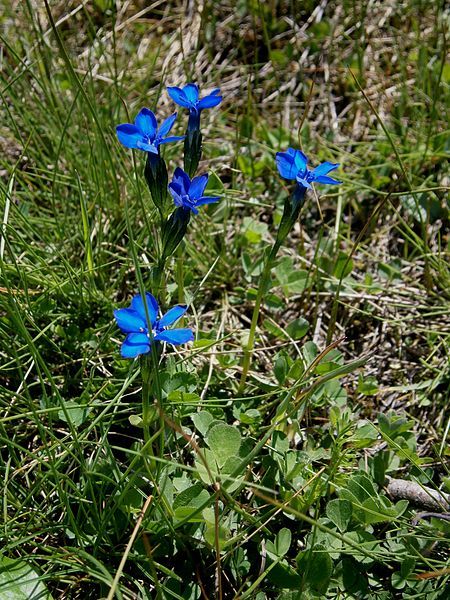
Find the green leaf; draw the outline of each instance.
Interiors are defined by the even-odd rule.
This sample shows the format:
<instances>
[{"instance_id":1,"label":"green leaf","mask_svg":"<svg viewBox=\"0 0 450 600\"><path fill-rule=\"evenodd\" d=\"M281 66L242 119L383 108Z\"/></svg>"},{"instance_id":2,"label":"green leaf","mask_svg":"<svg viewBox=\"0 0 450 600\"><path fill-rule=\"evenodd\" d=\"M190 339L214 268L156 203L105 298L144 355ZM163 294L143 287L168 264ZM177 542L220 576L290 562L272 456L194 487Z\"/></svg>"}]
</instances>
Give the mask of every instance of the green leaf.
<instances>
[{"instance_id":1,"label":"green leaf","mask_svg":"<svg viewBox=\"0 0 450 600\"><path fill-rule=\"evenodd\" d=\"M355 447L359 448L363 448L370 447L374 441L376 441L378 437L378 432L376 428L372 422L359 421L356 429L350 439L354 444ZM376 483L379 483L378 479Z\"/></svg>"},{"instance_id":2,"label":"green leaf","mask_svg":"<svg viewBox=\"0 0 450 600\"><path fill-rule=\"evenodd\" d=\"M302 349L302 352L306 365L310 365L318 355L319 353L318 349L315 343L311 341L307 341L304 345Z\"/></svg>"},{"instance_id":3,"label":"green leaf","mask_svg":"<svg viewBox=\"0 0 450 600\"><path fill-rule=\"evenodd\" d=\"M366 499L371 498L377 497L377 493L373 484L370 478L364 473L361 472L354 475L348 480L347 485L345 489L354 495L360 502L364 502Z\"/></svg>"},{"instance_id":4,"label":"green leaf","mask_svg":"<svg viewBox=\"0 0 450 600\"><path fill-rule=\"evenodd\" d=\"M352 505L349 500L341 499L340 498L329 501L326 507L326 512L327 516L334 525L338 528L340 532L345 532L351 520L352 516Z\"/></svg>"},{"instance_id":5,"label":"green leaf","mask_svg":"<svg viewBox=\"0 0 450 600\"><path fill-rule=\"evenodd\" d=\"M264 262L262 257L255 260L255 257L250 255L249 253L243 252L241 259L242 265L246 276L249 281L252 276L260 276L262 272L264 266Z\"/></svg>"},{"instance_id":6,"label":"green leaf","mask_svg":"<svg viewBox=\"0 0 450 600\"><path fill-rule=\"evenodd\" d=\"M340 279L341 277L345 277L351 273L353 269L353 263L352 259L348 259L348 255L343 252L339 252L339 254L334 266L334 271L333 273L336 278Z\"/></svg>"},{"instance_id":7,"label":"green leaf","mask_svg":"<svg viewBox=\"0 0 450 600\"><path fill-rule=\"evenodd\" d=\"M64 404L65 410L62 409L58 411L58 418L65 422L70 422L73 427L79 427L88 417L90 410L87 406L79 404L73 401L66 401Z\"/></svg>"},{"instance_id":8,"label":"green leaf","mask_svg":"<svg viewBox=\"0 0 450 600\"><path fill-rule=\"evenodd\" d=\"M311 551L307 550L300 552L297 556L297 564L299 572L302 576L304 584L310 589L322 595L326 593L329 585L332 571L332 561L325 547L320 544L315 544Z\"/></svg>"},{"instance_id":9,"label":"green leaf","mask_svg":"<svg viewBox=\"0 0 450 600\"><path fill-rule=\"evenodd\" d=\"M346 533L346 538L355 543L367 552L375 552L377 549L379 544L377 539L370 533L366 531L351 531ZM375 557L373 558L364 553L360 552L353 546L347 546L347 548L352 557L357 561L364 564L368 564L372 563Z\"/></svg>"},{"instance_id":10,"label":"green leaf","mask_svg":"<svg viewBox=\"0 0 450 600\"><path fill-rule=\"evenodd\" d=\"M45 585L40 579L38 575L28 563L21 560L11 559L5 556L0 556L0 596L1 600L52 600L52 596L48 591Z\"/></svg>"},{"instance_id":11,"label":"green leaf","mask_svg":"<svg viewBox=\"0 0 450 600\"><path fill-rule=\"evenodd\" d=\"M266 541L266 549L269 556L274 560L283 557L288 551L290 547L291 543L291 532L288 528L283 528L277 534L274 541Z\"/></svg>"},{"instance_id":12,"label":"green leaf","mask_svg":"<svg viewBox=\"0 0 450 600\"><path fill-rule=\"evenodd\" d=\"M285 340L288 339L284 330L276 323L271 319L264 319L263 324L264 330L266 330L268 334L270 334L277 338Z\"/></svg>"},{"instance_id":13,"label":"green leaf","mask_svg":"<svg viewBox=\"0 0 450 600\"><path fill-rule=\"evenodd\" d=\"M194 514L198 508L204 504L210 497L209 493L205 490L201 484L197 483L179 493L174 499L173 506L175 517L179 519L187 519L191 522L203 522L204 519L201 512ZM190 515L194 515L191 518Z\"/></svg>"},{"instance_id":14,"label":"green leaf","mask_svg":"<svg viewBox=\"0 0 450 600\"><path fill-rule=\"evenodd\" d=\"M411 431L414 425L414 420L409 420L403 416L397 414L390 410L387 414L383 413L379 413L377 416L379 426L382 433L393 439L394 439L400 434Z\"/></svg>"},{"instance_id":15,"label":"green leaf","mask_svg":"<svg viewBox=\"0 0 450 600\"><path fill-rule=\"evenodd\" d=\"M300 317L300 318L295 319L286 326L286 331L293 340L298 340L302 338L307 332L309 328L309 323L305 318Z\"/></svg>"},{"instance_id":16,"label":"green leaf","mask_svg":"<svg viewBox=\"0 0 450 600\"><path fill-rule=\"evenodd\" d=\"M278 556L284 556L289 550L291 543L292 538L290 529L286 528L282 528L276 536L275 541L275 548Z\"/></svg>"},{"instance_id":17,"label":"green leaf","mask_svg":"<svg viewBox=\"0 0 450 600\"><path fill-rule=\"evenodd\" d=\"M301 583L301 579L298 573L284 560L274 566L267 575L267 579L276 586L281 589L294 589L298 590Z\"/></svg>"},{"instance_id":18,"label":"green leaf","mask_svg":"<svg viewBox=\"0 0 450 600\"><path fill-rule=\"evenodd\" d=\"M177 404L182 403L190 404L196 406L200 403L200 397L197 393L193 392L187 392L180 390L175 390L170 392L167 399L169 403L170 402Z\"/></svg>"},{"instance_id":19,"label":"green leaf","mask_svg":"<svg viewBox=\"0 0 450 600\"><path fill-rule=\"evenodd\" d=\"M308 271L299 269L294 264L292 257L283 257L278 262L274 269L274 273L286 296L302 293L310 284Z\"/></svg>"},{"instance_id":20,"label":"green leaf","mask_svg":"<svg viewBox=\"0 0 450 600\"><path fill-rule=\"evenodd\" d=\"M241 466L241 470L245 472L245 465L242 465L242 459L237 456L229 456L220 470L222 477L223 481L222 485L226 488L228 493L234 492L242 483L242 479L236 475L233 479L225 480L225 475L233 473L237 469Z\"/></svg>"},{"instance_id":21,"label":"green leaf","mask_svg":"<svg viewBox=\"0 0 450 600\"><path fill-rule=\"evenodd\" d=\"M274 368L274 374L279 384L283 385L286 379L289 369L289 365L287 357L284 353L280 353L275 361Z\"/></svg>"},{"instance_id":22,"label":"green leaf","mask_svg":"<svg viewBox=\"0 0 450 600\"><path fill-rule=\"evenodd\" d=\"M194 425L199 432L205 437L207 432L209 427L214 419L213 415L207 411L201 411L190 416L192 421L193 421Z\"/></svg>"},{"instance_id":23,"label":"green leaf","mask_svg":"<svg viewBox=\"0 0 450 600\"><path fill-rule=\"evenodd\" d=\"M239 419L241 423L249 425L254 425L261 421L262 416L259 410L250 408L244 412L239 413Z\"/></svg>"},{"instance_id":24,"label":"green leaf","mask_svg":"<svg viewBox=\"0 0 450 600\"><path fill-rule=\"evenodd\" d=\"M195 501L204 489L204 487L199 483L198 483L180 492L175 498L173 504L174 510L180 506L185 506L195 502Z\"/></svg>"},{"instance_id":25,"label":"green leaf","mask_svg":"<svg viewBox=\"0 0 450 600\"><path fill-rule=\"evenodd\" d=\"M403 578L407 578L414 571L416 563L416 559L413 557L406 557L402 562L400 571Z\"/></svg>"},{"instance_id":26,"label":"green leaf","mask_svg":"<svg viewBox=\"0 0 450 600\"><path fill-rule=\"evenodd\" d=\"M208 433L206 440L214 455L214 456L220 468L224 465L228 458L238 455L241 444L241 435L237 428L224 423L220 423L211 427Z\"/></svg>"},{"instance_id":27,"label":"green leaf","mask_svg":"<svg viewBox=\"0 0 450 600\"><path fill-rule=\"evenodd\" d=\"M404 588L406 584L406 580L405 579L401 574L399 571L392 573L391 578L391 583L393 588L399 590Z\"/></svg>"},{"instance_id":28,"label":"green leaf","mask_svg":"<svg viewBox=\"0 0 450 600\"><path fill-rule=\"evenodd\" d=\"M219 523L218 532L218 542L219 550L223 550L227 543L230 538L230 530L223 525ZM203 535L206 542L211 546L215 548L216 546L216 529L215 524L208 524L206 527Z\"/></svg>"},{"instance_id":29,"label":"green leaf","mask_svg":"<svg viewBox=\"0 0 450 600\"><path fill-rule=\"evenodd\" d=\"M267 224L255 219L251 217L244 217L242 227L245 236L250 243L255 244L259 243L267 234L268 228Z\"/></svg>"},{"instance_id":30,"label":"green leaf","mask_svg":"<svg viewBox=\"0 0 450 600\"><path fill-rule=\"evenodd\" d=\"M365 512L364 522L369 524L393 521L403 514L408 505L408 500L401 500L394 505L393 506L386 497L380 497L378 498L368 498L362 505Z\"/></svg>"},{"instance_id":31,"label":"green leaf","mask_svg":"<svg viewBox=\"0 0 450 600\"><path fill-rule=\"evenodd\" d=\"M132 426L138 427L142 427L143 425L143 420L141 416L139 415L130 415L128 420Z\"/></svg>"},{"instance_id":32,"label":"green leaf","mask_svg":"<svg viewBox=\"0 0 450 600\"><path fill-rule=\"evenodd\" d=\"M378 383L377 379L373 376L369 376L365 377L360 373L358 380L357 392L362 394L370 396L371 395L375 395L378 391Z\"/></svg>"},{"instance_id":33,"label":"green leaf","mask_svg":"<svg viewBox=\"0 0 450 600\"><path fill-rule=\"evenodd\" d=\"M276 68L284 68L289 64L290 58L284 50L285 49L275 49L270 51L270 59L274 64Z\"/></svg>"},{"instance_id":34,"label":"green leaf","mask_svg":"<svg viewBox=\"0 0 450 600\"><path fill-rule=\"evenodd\" d=\"M175 373L165 370L160 373L160 379L163 392L168 397L173 391L195 392L197 385L197 378L195 374L181 371Z\"/></svg>"},{"instance_id":35,"label":"green leaf","mask_svg":"<svg viewBox=\"0 0 450 600\"><path fill-rule=\"evenodd\" d=\"M210 485L214 482L211 480L211 476L215 482L218 475L218 469L214 453L206 448L202 449L202 453L203 457L207 463L208 469L206 467L203 460L198 457L195 461L195 465L198 471L199 476L204 483Z\"/></svg>"},{"instance_id":36,"label":"green leaf","mask_svg":"<svg viewBox=\"0 0 450 600\"><path fill-rule=\"evenodd\" d=\"M353 557L347 556L343 556L342 561L342 579L346 592L353 594L360 593L355 597L366 597L368 585L366 577L361 572L361 566Z\"/></svg>"}]
</instances>

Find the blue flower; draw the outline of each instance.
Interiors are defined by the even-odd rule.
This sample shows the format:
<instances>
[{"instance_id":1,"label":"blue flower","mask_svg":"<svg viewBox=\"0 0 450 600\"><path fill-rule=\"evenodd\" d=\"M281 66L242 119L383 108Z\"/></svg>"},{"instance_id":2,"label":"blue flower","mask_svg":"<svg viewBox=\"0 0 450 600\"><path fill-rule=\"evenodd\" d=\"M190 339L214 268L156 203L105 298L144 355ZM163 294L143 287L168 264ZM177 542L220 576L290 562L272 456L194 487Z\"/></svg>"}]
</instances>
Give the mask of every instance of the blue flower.
<instances>
[{"instance_id":1,"label":"blue flower","mask_svg":"<svg viewBox=\"0 0 450 600\"><path fill-rule=\"evenodd\" d=\"M150 351L151 345L155 340L177 345L183 344L193 340L194 336L191 330L181 328L168 330L167 328L180 318L187 310L187 305L178 305L168 310L161 319L157 319L159 307L157 301L148 291L145 295L151 329L150 335L143 298L140 294L133 297L130 308L114 310L114 315L119 327L127 336L121 347L121 355L126 358L134 358Z\"/></svg>"},{"instance_id":2,"label":"blue flower","mask_svg":"<svg viewBox=\"0 0 450 600\"><path fill-rule=\"evenodd\" d=\"M336 163L324 162L312 170L307 167L308 157L302 152L289 147L287 152L278 152L276 155L276 162L279 173L283 178L291 180L296 180L298 184L306 188L311 188L311 183L314 182L325 184L332 184L334 185L342 183L342 182L327 176L328 173L338 168L340 164Z\"/></svg>"},{"instance_id":3,"label":"blue flower","mask_svg":"<svg viewBox=\"0 0 450 600\"><path fill-rule=\"evenodd\" d=\"M168 185L169 191L173 198L176 206L190 209L194 214L198 214L197 208L202 205L214 203L220 200L220 197L203 196L208 180L208 175L205 174L195 177L191 180L187 174L182 169L178 167L175 171L172 182Z\"/></svg>"},{"instance_id":4,"label":"blue flower","mask_svg":"<svg viewBox=\"0 0 450 600\"><path fill-rule=\"evenodd\" d=\"M218 105L222 100L219 87L215 89L207 95L200 99L199 96L199 87L191 82L182 88L176 87L167 87L168 94L174 102L183 107L188 108L191 113L200 114L203 109L210 108Z\"/></svg>"},{"instance_id":5,"label":"blue flower","mask_svg":"<svg viewBox=\"0 0 450 600\"><path fill-rule=\"evenodd\" d=\"M118 139L125 147L137 149L156 154L159 153L159 145L184 139L185 136L172 136L166 137L170 131L176 119L177 113L173 114L164 121L159 128L154 113L147 108L143 108L136 117L134 124L127 123L121 124L116 127L116 131Z\"/></svg>"}]
</instances>

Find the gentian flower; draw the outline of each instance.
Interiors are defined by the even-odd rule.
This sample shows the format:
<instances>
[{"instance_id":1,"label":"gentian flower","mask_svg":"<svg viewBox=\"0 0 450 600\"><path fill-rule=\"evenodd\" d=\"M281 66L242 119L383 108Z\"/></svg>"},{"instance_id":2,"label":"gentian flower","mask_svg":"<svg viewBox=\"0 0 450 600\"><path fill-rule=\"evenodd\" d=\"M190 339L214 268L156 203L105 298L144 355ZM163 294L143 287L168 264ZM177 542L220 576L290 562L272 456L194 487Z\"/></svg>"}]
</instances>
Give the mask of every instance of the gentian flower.
<instances>
[{"instance_id":1,"label":"gentian flower","mask_svg":"<svg viewBox=\"0 0 450 600\"><path fill-rule=\"evenodd\" d=\"M200 117L202 110L216 106L222 101L219 88L214 89L212 92L202 98L199 97L199 89L196 84L190 83L181 88L177 87L168 87L167 90L169 95L174 102L183 107L189 109L189 116L184 147L184 168L188 175L192 177L196 171L202 155L202 135L200 129Z\"/></svg>"},{"instance_id":2,"label":"gentian flower","mask_svg":"<svg viewBox=\"0 0 450 600\"><path fill-rule=\"evenodd\" d=\"M126 358L133 358L149 352L153 342L166 342L176 346L194 340L194 335L190 329L166 329L186 313L187 305L178 305L168 310L161 319L157 318L159 309L158 304L153 295L147 292L146 300L151 329L150 334L143 299L140 294L133 297L130 308L114 310L114 316L119 327L127 336L121 347L121 355Z\"/></svg>"},{"instance_id":3,"label":"gentian flower","mask_svg":"<svg viewBox=\"0 0 450 600\"><path fill-rule=\"evenodd\" d=\"M179 166L175 171L173 179L169 186L169 191L173 198L176 206L191 210L194 214L198 214L198 207L207 204L215 203L220 200L220 197L203 196L208 180L208 175L204 174L191 179Z\"/></svg>"},{"instance_id":4,"label":"gentian flower","mask_svg":"<svg viewBox=\"0 0 450 600\"><path fill-rule=\"evenodd\" d=\"M342 182L327 176L328 173L338 168L340 164L336 163L324 162L312 170L307 167L308 157L302 152L289 147L287 152L278 152L276 155L276 161L279 173L283 178L291 180L296 180L297 184L306 188L311 188L311 183L314 182L325 184L332 184L334 185L342 183Z\"/></svg>"},{"instance_id":5,"label":"gentian flower","mask_svg":"<svg viewBox=\"0 0 450 600\"><path fill-rule=\"evenodd\" d=\"M175 103L185 108L188 108L190 112L199 115L204 108L211 108L218 105L222 100L222 96L220 96L220 88L215 89L207 95L200 99L199 96L199 87L191 82L182 88L176 87L167 87L168 94Z\"/></svg>"},{"instance_id":6,"label":"gentian flower","mask_svg":"<svg viewBox=\"0 0 450 600\"><path fill-rule=\"evenodd\" d=\"M172 128L178 113L173 114L164 121L159 128L154 113L147 108L143 108L136 117L134 124L127 123L121 124L116 127L116 131L118 139L125 147L137 149L155 154L159 154L159 145L167 143L182 140L186 136L172 136L166 137Z\"/></svg>"}]
</instances>

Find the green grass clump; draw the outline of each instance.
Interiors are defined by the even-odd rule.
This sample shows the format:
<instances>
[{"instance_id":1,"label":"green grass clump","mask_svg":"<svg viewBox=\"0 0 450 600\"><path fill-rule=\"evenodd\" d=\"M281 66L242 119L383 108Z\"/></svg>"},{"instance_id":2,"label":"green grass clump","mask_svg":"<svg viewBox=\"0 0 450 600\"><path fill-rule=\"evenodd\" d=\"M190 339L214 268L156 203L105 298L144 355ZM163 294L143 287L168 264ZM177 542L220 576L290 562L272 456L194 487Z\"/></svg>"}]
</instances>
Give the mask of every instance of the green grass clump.
<instances>
[{"instance_id":1,"label":"green grass clump","mask_svg":"<svg viewBox=\"0 0 450 600\"><path fill-rule=\"evenodd\" d=\"M391 2L370 5L366 2L205 2L201 4L122 2L99 0L90 3L0 2L2 17L0 161L0 360L1 519L0 598L248 598L306 599L311 598L447 598L450 569L448 507L449 364L448 71L443 3ZM138 364L119 358L120 335L113 321L112 308L126 305L141 281L149 285L158 250L155 243L158 217L146 189L141 158L123 150L115 136L115 125L131 120L143 105L166 117L173 109L164 86L182 84L197 80L206 90L220 85L225 102L203 118L204 165L221 201L193 219L180 252L166 265L166 303L189 302L196 343L168 352L160 376L164 418L154 410L150 428L155 440L164 439L164 455L148 457L141 427L141 385ZM240 391L242 361L264 258L274 239L288 191L276 172L274 155L290 145L304 149L314 165L326 160L340 162L341 186L310 195L299 222L275 262L261 308L249 375ZM164 147L170 174L181 162L181 148ZM393 493L391 483L400 482L406 497ZM181 113L173 134L183 134Z\"/></svg>"}]
</instances>

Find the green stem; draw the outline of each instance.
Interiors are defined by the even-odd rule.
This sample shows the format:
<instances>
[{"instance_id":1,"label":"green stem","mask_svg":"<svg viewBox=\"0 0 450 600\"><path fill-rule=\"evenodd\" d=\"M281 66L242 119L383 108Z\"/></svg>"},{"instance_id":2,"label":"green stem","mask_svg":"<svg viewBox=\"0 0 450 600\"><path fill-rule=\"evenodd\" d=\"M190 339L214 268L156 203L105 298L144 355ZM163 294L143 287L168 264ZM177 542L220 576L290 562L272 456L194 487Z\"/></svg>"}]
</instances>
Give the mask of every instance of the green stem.
<instances>
[{"instance_id":1,"label":"green stem","mask_svg":"<svg viewBox=\"0 0 450 600\"><path fill-rule=\"evenodd\" d=\"M158 342L152 342L150 353L141 356L142 392L142 421L144 440L144 445L148 450L150 455L153 456L152 443L156 436L150 437L150 424L152 420L152 413L151 408L152 404L151 399L155 398L159 411L160 418L159 441L159 450L158 454L161 459L163 458L165 445L165 424L162 409L162 397L159 373L159 367L160 347ZM157 469L158 471L162 463L158 463Z\"/></svg>"},{"instance_id":2,"label":"green stem","mask_svg":"<svg viewBox=\"0 0 450 600\"><path fill-rule=\"evenodd\" d=\"M158 261L153 269L152 276L152 292L155 298L157 298L162 309L164 310L166 298L165 297L164 273L166 260L162 256Z\"/></svg>"},{"instance_id":3,"label":"green stem","mask_svg":"<svg viewBox=\"0 0 450 600\"><path fill-rule=\"evenodd\" d=\"M163 411L161 381L160 383L159 370L160 344L156 342L151 345L151 358L154 376L155 395L158 408L160 425L159 448L159 457L163 460L165 445L165 424ZM158 475L163 463L159 463L158 462L157 469Z\"/></svg>"},{"instance_id":4,"label":"green stem","mask_svg":"<svg viewBox=\"0 0 450 600\"><path fill-rule=\"evenodd\" d=\"M253 312L248 341L244 353L242 372L238 391L238 395L243 393L246 381L251 364L252 353L254 348L256 329L258 321L263 295L267 290L270 279L271 270L275 259L279 249L297 220L305 201L306 192L306 188L299 184L296 184L291 197L285 200L284 209L283 214L278 229L276 239L266 259L258 288Z\"/></svg>"},{"instance_id":5,"label":"green stem","mask_svg":"<svg viewBox=\"0 0 450 600\"><path fill-rule=\"evenodd\" d=\"M177 275L178 297L178 302L183 305L184 301L184 253L182 248L182 244L178 247L177 268Z\"/></svg>"},{"instance_id":6,"label":"green stem","mask_svg":"<svg viewBox=\"0 0 450 600\"><path fill-rule=\"evenodd\" d=\"M150 402L151 390L152 368L151 362L149 359L149 355L143 355L141 359L142 392L142 423L143 427L144 443L148 448L150 453L152 454L151 444L148 443L150 439Z\"/></svg>"},{"instance_id":7,"label":"green stem","mask_svg":"<svg viewBox=\"0 0 450 600\"><path fill-rule=\"evenodd\" d=\"M238 392L239 395L243 392L248 374L251 364L251 360L254 347L257 323L258 323L262 299L270 279L271 271L277 253L281 245L281 241L277 238L268 255L266 260L259 284L251 321L248 341L244 353L242 372Z\"/></svg>"}]
</instances>

